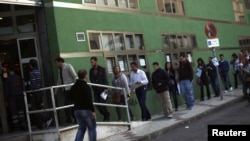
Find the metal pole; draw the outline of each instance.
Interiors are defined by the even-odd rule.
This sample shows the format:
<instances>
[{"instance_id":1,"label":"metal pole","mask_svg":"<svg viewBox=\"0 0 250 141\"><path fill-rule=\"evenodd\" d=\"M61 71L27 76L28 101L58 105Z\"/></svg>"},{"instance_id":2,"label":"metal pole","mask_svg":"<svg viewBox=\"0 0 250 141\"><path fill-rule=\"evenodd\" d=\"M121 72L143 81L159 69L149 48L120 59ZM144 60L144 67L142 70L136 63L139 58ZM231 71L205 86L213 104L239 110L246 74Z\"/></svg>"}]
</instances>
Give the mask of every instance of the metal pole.
<instances>
[{"instance_id":1,"label":"metal pole","mask_svg":"<svg viewBox=\"0 0 250 141\"><path fill-rule=\"evenodd\" d=\"M220 82L220 78L218 66L216 66L216 70L218 79L218 83L219 87L218 85L219 89L219 93L221 100L223 99L223 95L221 91L221 87L219 86L221 86ZM213 49L213 57L216 58L216 56L215 47L211 48Z\"/></svg>"},{"instance_id":2,"label":"metal pole","mask_svg":"<svg viewBox=\"0 0 250 141\"><path fill-rule=\"evenodd\" d=\"M128 123L131 123L131 121L130 116L128 103L127 99L127 95L124 87L123 90L125 102L127 113L128 119ZM131 129L131 124L130 125L129 129Z\"/></svg>"},{"instance_id":3,"label":"metal pole","mask_svg":"<svg viewBox=\"0 0 250 141\"><path fill-rule=\"evenodd\" d=\"M27 99L26 95L27 97L27 93L25 92L23 92L25 105L26 112L26 116L27 120L29 133L30 141L32 141L32 140L31 131L32 133L31 128L30 116L29 109L29 105Z\"/></svg>"}]
</instances>

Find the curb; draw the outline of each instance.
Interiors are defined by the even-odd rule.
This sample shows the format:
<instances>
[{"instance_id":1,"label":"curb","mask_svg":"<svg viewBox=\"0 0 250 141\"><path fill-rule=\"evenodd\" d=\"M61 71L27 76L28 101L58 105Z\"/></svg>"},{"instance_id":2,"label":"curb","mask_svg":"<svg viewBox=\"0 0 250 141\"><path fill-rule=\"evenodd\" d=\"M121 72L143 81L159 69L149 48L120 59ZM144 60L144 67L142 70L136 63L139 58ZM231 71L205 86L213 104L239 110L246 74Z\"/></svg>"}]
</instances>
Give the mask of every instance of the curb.
<instances>
[{"instance_id":1,"label":"curb","mask_svg":"<svg viewBox=\"0 0 250 141\"><path fill-rule=\"evenodd\" d=\"M162 135L172 130L182 126L198 120L208 115L209 114L219 111L224 108L236 102L238 102L244 100L244 96L241 97L239 97L232 100L226 103L219 105L214 108L208 109L210 110L204 111L204 112L194 116L188 119L184 120L180 122L164 128L160 130L156 131L153 132L139 138L134 141L151 141L153 139L157 138L157 137Z\"/></svg>"}]
</instances>

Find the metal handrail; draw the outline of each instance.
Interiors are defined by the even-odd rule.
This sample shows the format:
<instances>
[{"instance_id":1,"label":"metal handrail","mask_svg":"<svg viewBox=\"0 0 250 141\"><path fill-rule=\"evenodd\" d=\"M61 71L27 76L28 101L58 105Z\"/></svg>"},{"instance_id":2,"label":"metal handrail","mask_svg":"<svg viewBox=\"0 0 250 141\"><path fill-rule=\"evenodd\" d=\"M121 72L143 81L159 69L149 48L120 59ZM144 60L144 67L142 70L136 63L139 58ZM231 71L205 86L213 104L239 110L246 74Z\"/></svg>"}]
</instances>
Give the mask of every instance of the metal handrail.
<instances>
[{"instance_id":1,"label":"metal handrail","mask_svg":"<svg viewBox=\"0 0 250 141\"><path fill-rule=\"evenodd\" d=\"M28 128L29 132L30 140L32 140L32 136L31 135L35 133L46 133L43 131L38 131L32 132L30 118L30 114L40 113L45 112L49 112L53 111L55 120L56 131L59 138L60 136L60 131L64 131L70 129L72 129L79 126L77 125L73 125L69 127L63 128L60 129L59 124L57 112L57 110L59 110L72 107L75 105L73 104L64 106L56 107L56 105L54 95L54 89L59 88L70 86L71 86L75 83L70 83L72 84L67 84L54 86L46 87L34 90L25 91L23 92L24 96L25 105L27 121L28 123ZM50 90L51 99L52 103L52 108L42 109L38 110L34 110L30 111L29 108L29 106L27 98L27 93L39 92L40 91L44 91L46 90ZM106 106L113 107L117 107L126 108L127 115L128 121L127 123L115 123L118 125L128 125L130 130L131 124L131 120L129 115L129 111L128 104L127 100L125 100L125 105L112 104L100 103L93 102L94 105ZM88 85L102 87L114 89L123 90L124 94L124 98L127 99L127 97L125 93L125 88L117 87L92 83L87 83ZM97 124L100 123L101 125L101 122L97 122ZM114 123L111 124L114 125Z\"/></svg>"}]
</instances>

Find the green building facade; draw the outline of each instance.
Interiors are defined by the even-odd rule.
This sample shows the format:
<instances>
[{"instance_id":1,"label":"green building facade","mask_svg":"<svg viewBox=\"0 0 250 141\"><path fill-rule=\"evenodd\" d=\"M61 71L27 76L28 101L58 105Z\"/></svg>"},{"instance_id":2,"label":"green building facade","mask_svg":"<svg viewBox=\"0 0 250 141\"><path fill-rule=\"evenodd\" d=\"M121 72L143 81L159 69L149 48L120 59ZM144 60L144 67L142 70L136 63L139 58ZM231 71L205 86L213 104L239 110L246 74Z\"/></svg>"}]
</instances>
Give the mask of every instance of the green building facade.
<instances>
[{"instance_id":1,"label":"green building facade","mask_svg":"<svg viewBox=\"0 0 250 141\"><path fill-rule=\"evenodd\" d=\"M41 1L35 0L33 4L27 3L14 3L11 1L0 4L4 5L30 5L34 6L34 24L37 30L30 33L10 35L0 34L1 41L14 38L19 42L17 44L20 49L19 35L24 38L30 37L34 37L36 42L37 58L44 75L45 86L55 85L57 77L57 69L54 63L54 59L58 56L65 58L65 61L72 64L76 71L81 68L90 70L90 57L97 56L100 64L106 68L110 85L112 76L112 65L120 65L124 73L129 75L130 69L129 63L136 60L139 64L140 68L146 72L150 81L153 70L152 63L157 61L163 69L166 61L171 61L176 70L178 67L180 53L185 53L192 63L194 72L197 67L197 60L200 56L208 64L208 57L213 56L212 48L208 48L207 41L208 37L205 34L205 26L208 22L212 22L216 26L217 32L217 36L220 46L215 48L216 57L219 58L219 54L225 54L225 59L230 60L232 53L238 53L242 50L248 50L250 46L250 0L47 0ZM157 98L156 93L149 84L147 95L147 105L151 114L156 114L162 111L160 104ZM130 103L137 119L140 119L140 109L135 95L133 92ZM199 100L200 90L196 83L194 79L195 98ZM108 108L112 113L111 120L116 120L117 118L114 108ZM183 104L183 97L179 95L179 104ZM6 13L0 11L0 15L6 16ZM17 60L21 63L22 57L17 57ZM61 102L63 97L58 96L58 101ZM102 120L98 112L97 119ZM24 66L21 70L24 76ZM12 14L17 11L10 10ZM231 81L233 82L232 75L230 75ZM12 26L18 26L18 24ZM233 71L231 66L231 72Z\"/></svg>"}]
</instances>

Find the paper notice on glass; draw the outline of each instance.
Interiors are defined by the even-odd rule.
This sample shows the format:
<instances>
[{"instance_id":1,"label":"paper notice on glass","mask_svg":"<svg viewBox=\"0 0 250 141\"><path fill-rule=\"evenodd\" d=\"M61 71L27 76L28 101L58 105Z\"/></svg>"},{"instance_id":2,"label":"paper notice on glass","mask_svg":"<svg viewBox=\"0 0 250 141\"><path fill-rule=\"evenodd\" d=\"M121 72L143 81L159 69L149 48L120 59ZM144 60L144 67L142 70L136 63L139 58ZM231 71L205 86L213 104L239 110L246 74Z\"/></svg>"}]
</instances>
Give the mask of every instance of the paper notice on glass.
<instances>
[{"instance_id":1,"label":"paper notice on glass","mask_svg":"<svg viewBox=\"0 0 250 141\"><path fill-rule=\"evenodd\" d=\"M125 71L125 68L124 61L119 61L119 64L121 71Z\"/></svg>"},{"instance_id":2,"label":"paper notice on glass","mask_svg":"<svg viewBox=\"0 0 250 141\"><path fill-rule=\"evenodd\" d=\"M146 66L146 64L145 59L139 59L140 65L141 66Z\"/></svg>"},{"instance_id":3,"label":"paper notice on glass","mask_svg":"<svg viewBox=\"0 0 250 141\"><path fill-rule=\"evenodd\" d=\"M200 77L202 73L202 70L198 68L197 67L196 76L199 77Z\"/></svg>"},{"instance_id":4,"label":"paper notice on glass","mask_svg":"<svg viewBox=\"0 0 250 141\"><path fill-rule=\"evenodd\" d=\"M170 62L170 56L168 54L166 57L166 62Z\"/></svg>"},{"instance_id":5,"label":"paper notice on glass","mask_svg":"<svg viewBox=\"0 0 250 141\"><path fill-rule=\"evenodd\" d=\"M143 85L141 84L133 84L135 85L130 85L130 89L132 91L130 92L135 91L135 89Z\"/></svg>"},{"instance_id":6,"label":"paper notice on glass","mask_svg":"<svg viewBox=\"0 0 250 141\"><path fill-rule=\"evenodd\" d=\"M178 93L181 94L180 87L179 83L177 83L177 85Z\"/></svg>"},{"instance_id":7,"label":"paper notice on glass","mask_svg":"<svg viewBox=\"0 0 250 141\"><path fill-rule=\"evenodd\" d=\"M100 96L101 96L101 99L102 97L105 101L107 98L108 94L104 92L102 92Z\"/></svg>"}]
</instances>

